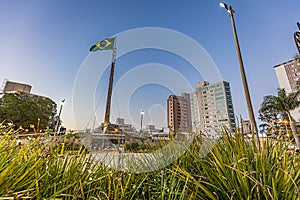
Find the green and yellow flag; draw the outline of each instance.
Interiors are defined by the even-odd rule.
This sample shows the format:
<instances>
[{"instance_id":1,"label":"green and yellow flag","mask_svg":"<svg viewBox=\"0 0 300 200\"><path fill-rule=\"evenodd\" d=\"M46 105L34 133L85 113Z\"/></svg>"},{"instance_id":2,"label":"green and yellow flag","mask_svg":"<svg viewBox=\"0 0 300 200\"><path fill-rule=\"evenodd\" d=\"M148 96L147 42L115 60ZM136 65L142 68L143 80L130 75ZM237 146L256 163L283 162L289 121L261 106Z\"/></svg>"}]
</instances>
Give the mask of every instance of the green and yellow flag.
<instances>
[{"instance_id":1,"label":"green and yellow flag","mask_svg":"<svg viewBox=\"0 0 300 200\"><path fill-rule=\"evenodd\" d=\"M90 48L90 51L94 52L98 50L113 50L115 41L115 37L113 38L107 38L98 42Z\"/></svg>"}]
</instances>

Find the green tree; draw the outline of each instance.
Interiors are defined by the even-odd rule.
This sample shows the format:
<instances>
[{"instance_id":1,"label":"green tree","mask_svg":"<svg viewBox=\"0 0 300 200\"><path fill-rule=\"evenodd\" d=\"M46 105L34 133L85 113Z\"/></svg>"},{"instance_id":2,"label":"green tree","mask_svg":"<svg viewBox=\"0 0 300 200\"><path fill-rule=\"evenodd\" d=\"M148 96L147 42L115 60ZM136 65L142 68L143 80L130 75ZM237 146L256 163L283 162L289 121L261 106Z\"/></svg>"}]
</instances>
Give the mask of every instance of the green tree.
<instances>
[{"instance_id":1,"label":"green tree","mask_svg":"<svg viewBox=\"0 0 300 200\"><path fill-rule=\"evenodd\" d=\"M265 96L260 108L259 113L259 119L265 122L266 123L262 125L266 127L269 134L273 133L274 134L278 134L280 127L280 123L279 121L281 118L286 119L288 118L286 114L281 112L275 107L269 105L273 105L274 101L274 100L273 96L269 95L267 96Z\"/></svg>"},{"instance_id":2,"label":"green tree","mask_svg":"<svg viewBox=\"0 0 300 200\"><path fill-rule=\"evenodd\" d=\"M21 126L25 128L29 128L31 123L36 126L39 125L38 129L46 129L49 125L50 121L54 116L56 112L57 106L55 102L50 99L51 98L31 94L22 92L16 93L8 93L4 94L0 100L0 121L8 120L14 122L15 128L19 128Z\"/></svg>"},{"instance_id":3,"label":"green tree","mask_svg":"<svg viewBox=\"0 0 300 200\"><path fill-rule=\"evenodd\" d=\"M295 121L291 115L290 111L296 109L300 104L300 100L299 102L298 98L300 94L300 89L296 92L288 94L285 93L287 92L283 89L278 89L278 93L277 96L273 95L269 95L264 97L264 100L259 111L262 117L263 116L262 120L273 120L279 117L283 118L287 117L289 120L289 124L290 126L295 139L297 151L298 150L299 152L300 148L300 137L297 132L296 126L295 125Z\"/></svg>"}]
</instances>

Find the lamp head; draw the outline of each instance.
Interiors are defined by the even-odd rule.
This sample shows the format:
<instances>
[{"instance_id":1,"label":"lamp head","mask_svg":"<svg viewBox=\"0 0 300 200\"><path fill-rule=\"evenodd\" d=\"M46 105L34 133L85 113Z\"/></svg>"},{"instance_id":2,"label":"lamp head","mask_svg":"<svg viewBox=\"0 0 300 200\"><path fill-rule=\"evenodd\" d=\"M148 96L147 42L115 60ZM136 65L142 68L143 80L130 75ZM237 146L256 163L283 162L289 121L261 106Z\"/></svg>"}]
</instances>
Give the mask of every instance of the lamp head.
<instances>
[{"instance_id":1,"label":"lamp head","mask_svg":"<svg viewBox=\"0 0 300 200\"><path fill-rule=\"evenodd\" d=\"M220 2L219 5L227 10L227 12L231 15L233 15L235 12L230 5L228 8L228 5L224 2Z\"/></svg>"},{"instance_id":2,"label":"lamp head","mask_svg":"<svg viewBox=\"0 0 300 200\"><path fill-rule=\"evenodd\" d=\"M141 115L144 115L144 110L141 110Z\"/></svg>"},{"instance_id":3,"label":"lamp head","mask_svg":"<svg viewBox=\"0 0 300 200\"><path fill-rule=\"evenodd\" d=\"M224 2L220 2L219 5L227 10L228 10L228 7L226 3Z\"/></svg>"}]
</instances>

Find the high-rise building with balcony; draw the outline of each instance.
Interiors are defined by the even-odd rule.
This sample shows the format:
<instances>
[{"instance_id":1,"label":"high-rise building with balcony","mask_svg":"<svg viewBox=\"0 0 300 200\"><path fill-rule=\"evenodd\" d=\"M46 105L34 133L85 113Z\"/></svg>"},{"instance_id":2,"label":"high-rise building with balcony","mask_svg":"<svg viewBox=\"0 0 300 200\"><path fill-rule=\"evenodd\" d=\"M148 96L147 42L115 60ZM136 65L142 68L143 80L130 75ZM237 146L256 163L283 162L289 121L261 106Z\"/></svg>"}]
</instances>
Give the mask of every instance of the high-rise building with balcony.
<instances>
[{"instance_id":1,"label":"high-rise building with balcony","mask_svg":"<svg viewBox=\"0 0 300 200\"><path fill-rule=\"evenodd\" d=\"M296 60L298 59L293 59L275 66L274 67L275 71L279 84L280 88L284 88L285 89L287 93L295 92L297 89L297 81L299 80L300 76L300 72L299 67L300 69L300 65L299 61Z\"/></svg>"},{"instance_id":2,"label":"high-rise building with balcony","mask_svg":"<svg viewBox=\"0 0 300 200\"><path fill-rule=\"evenodd\" d=\"M193 131L197 132L201 131L201 133L207 136L211 137L215 137L219 134L222 129L226 127L230 131L234 131L236 126L233 106L231 93L230 88L230 84L224 81L211 84L205 81L197 83L195 87L195 91L191 95L191 112Z\"/></svg>"},{"instance_id":3,"label":"high-rise building with balcony","mask_svg":"<svg viewBox=\"0 0 300 200\"><path fill-rule=\"evenodd\" d=\"M297 86L297 84L298 80L300 80L300 63L297 59L293 59L275 66L274 67L275 71L279 84L280 88L285 90L287 93L291 93L297 91L298 84ZM295 120L298 121L300 120L300 109L298 108L291 112L292 115Z\"/></svg>"},{"instance_id":4,"label":"high-rise building with balcony","mask_svg":"<svg viewBox=\"0 0 300 200\"><path fill-rule=\"evenodd\" d=\"M171 132L191 132L192 130L191 112L190 107L190 94L186 93L184 93L180 96L172 95L168 98L167 102L168 118L168 126Z\"/></svg>"},{"instance_id":5,"label":"high-rise building with balcony","mask_svg":"<svg viewBox=\"0 0 300 200\"><path fill-rule=\"evenodd\" d=\"M176 95L170 95L167 101L167 110L168 126L170 130L170 132L177 132L179 129L179 124L181 120L180 108L179 106L178 99Z\"/></svg>"}]
</instances>

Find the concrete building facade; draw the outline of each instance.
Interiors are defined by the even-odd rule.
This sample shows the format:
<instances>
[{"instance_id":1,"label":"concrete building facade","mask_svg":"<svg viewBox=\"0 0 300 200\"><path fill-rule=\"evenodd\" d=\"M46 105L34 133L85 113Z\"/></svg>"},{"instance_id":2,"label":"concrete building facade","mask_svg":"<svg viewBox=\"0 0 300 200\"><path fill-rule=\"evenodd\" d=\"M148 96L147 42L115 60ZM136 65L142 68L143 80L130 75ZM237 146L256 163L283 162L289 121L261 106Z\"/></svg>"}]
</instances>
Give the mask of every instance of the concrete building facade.
<instances>
[{"instance_id":1,"label":"concrete building facade","mask_svg":"<svg viewBox=\"0 0 300 200\"><path fill-rule=\"evenodd\" d=\"M299 62L295 59L291 59L293 60L290 60L281 64L274 66L275 71L279 84L280 88L284 88L285 89L288 94L297 90L297 81L299 80L300 76L300 69L299 71L300 66Z\"/></svg>"},{"instance_id":2,"label":"concrete building facade","mask_svg":"<svg viewBox=\"0 0 300 200\"><path fill-rule=\"evenodd\" d=\"M23 92L30 93L32 86L27 84L20 83L6 80L4 80L1 90L2 93L6 93Z\"/></svg>"},{"instance_id":3,"label":"concrete building facade","mask_svg":"<svg viewBox=\"0 0 300 200\"><path fill-rule=\"evenodd\" d=\"M192 130L191 112L190 99L190 94L186 93L182 93L181 96L177 96L179 104L181 116L181 121L179 125L179 131L184 132L191 132Z\"/></svg>"},{"instance_id":4,"label":"concrete building facade","mask_svg":"<svg viewBox=\"0 0 300 200\"><path fill-rule=\"evenodd\" d=\"M179 130L180 116L180 109L177 96L175 95L170 95L167 101L167 114L168 126L170 130L170 132L177 132Z\"/></svg>"},{"instance_id":5,"label":"concrete building facade","mask_svg":"<svg viewBox=\"0 0 300 200\"><path fill-rule=\"evenodd\" d=\"M251 129L251 125L250 120L242 120L241 123L241 129L243 130L241 130L243 134L251 134L252 133Z\"/></svg>"},{"instance_id":6,"label":"concrete building facade","mask_svg":"<svg viewBox=\"0 0 300 200\"><path fill-rule=\"evenodd\" d=\"M172 95L168 98L167 102L168 122L168 126L171 132L191 132L192 130L191 112L190 99L190 94L186 93L184 93L180 96Z\"/></svg>"},{"instance_id":7,"label":"concrete building facade","mask_svg":"<svg viewBox=\"0 0 300 200\"><path fill-rule=\"evenodd\" d=\"M118 125L119 129L120 129L124 132L134 132L135 130L135 128L130 124L125 124L125 120L122 118L116 118L116 125Z\"/></svg>"},{"instance_id":8,"label":"concrete building facade","mask_svg":"<svg viewBox=\"0 0 300 200\"><path fill-rule=\"evenodd\" d=\"M234 131L236 127L235 117L230 87L229 83L224 81L211 84L205 81L197 83L195 87L195 91L191 95L191 111L193 130L195 132L200 132L205 135L209 137L217 137L221 129L225 127L230 131Z\"/></svg>"},{"instance_id":9,"label":"concrete building facade","mask_svg":"<svg viewBox=\"0 0 300 200\"><path fill-rule=\"evenodd\" d=\"M275 66L274 67L275 72L277 77L280 88L285 90L287 93L288 94L296 91L298 86L297 83L299 79L300 81L300 72L299 67L300 69L300 64L298 60L297 59L293 59ZM300 109L298 108L291 112L292 115L295 120L298 121L300 120Z\"/></svg>"}]
</instances>

